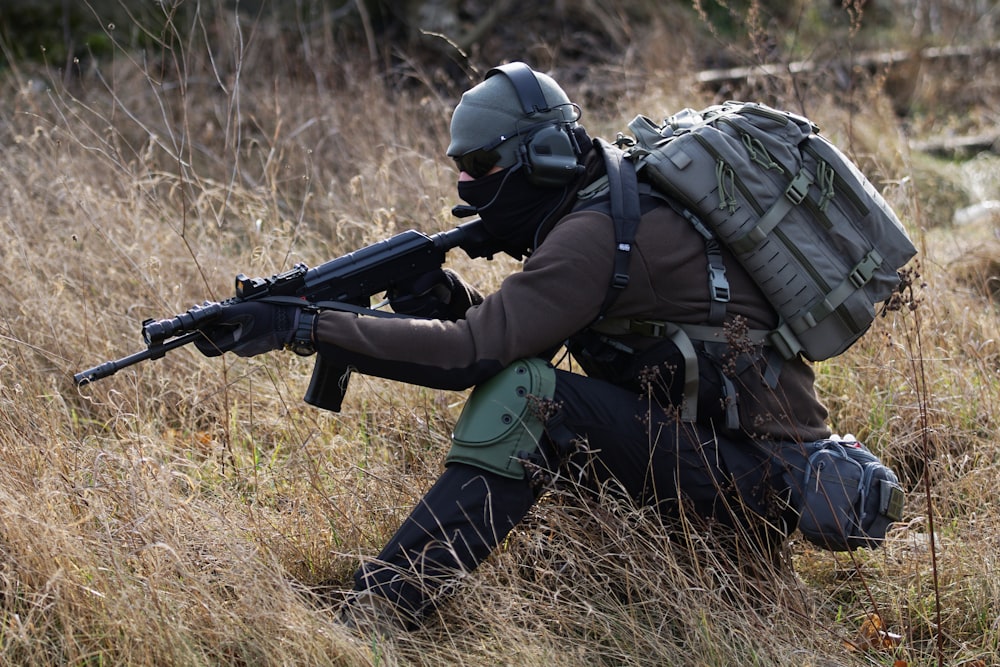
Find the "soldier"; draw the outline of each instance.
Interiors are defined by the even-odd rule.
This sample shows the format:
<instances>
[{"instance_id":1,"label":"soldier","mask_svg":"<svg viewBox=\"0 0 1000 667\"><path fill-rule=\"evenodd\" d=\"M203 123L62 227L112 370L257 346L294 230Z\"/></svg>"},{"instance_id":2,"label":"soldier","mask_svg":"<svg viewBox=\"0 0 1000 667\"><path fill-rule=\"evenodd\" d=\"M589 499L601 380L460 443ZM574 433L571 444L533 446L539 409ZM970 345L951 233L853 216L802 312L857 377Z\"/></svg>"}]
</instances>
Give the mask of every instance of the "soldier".
<instances>
[{"instance_id":1,"label":"soldier","mask_svg":"<svg viewBox=\"0 0 1000 667\"><path fill-rule=\"evenodd\" d=\"M703 236L659 197L641 195L639 225L625 253L616 238L602 148L578 122L582 111L553 79L518 62L491 69L484 81L464 93L452 116L449 154L459 169L457 215L478 214L500 250L524 260L521 270L507 277L496 292L484 297L449 271L436 271L391 295L393 309L413 317L383 318L326 309L315 315L297 308L258 303L239 304L226 316L248 322L239 344L220 336L198 345L207 353L223 348L246 356L281 347L296 337L311 343L326 360L365 374L442 389L474 388L456 425L444 470L375 560L363 564L356 574L355 610L364 607L404 627L413 627L442 598L443 584L475 569L525 516L549 481L570 469L586 489L612 482L636 503L655 506L668 520L683 511L734 528L764 560L775 558L796 518L782 503L788 488L769 461L766 448L828 437L827 412L816 396L812 367L800 359L783 361L764 346L695 341L677 334L678 326L717 324L738 337L745 330L767 330L777 325L777 314L737 261L722 248L728 300L721 314L708 275L712 263ZM550 362L564 345L587 375L555 368Z\"/></svg>"}]
</instances>

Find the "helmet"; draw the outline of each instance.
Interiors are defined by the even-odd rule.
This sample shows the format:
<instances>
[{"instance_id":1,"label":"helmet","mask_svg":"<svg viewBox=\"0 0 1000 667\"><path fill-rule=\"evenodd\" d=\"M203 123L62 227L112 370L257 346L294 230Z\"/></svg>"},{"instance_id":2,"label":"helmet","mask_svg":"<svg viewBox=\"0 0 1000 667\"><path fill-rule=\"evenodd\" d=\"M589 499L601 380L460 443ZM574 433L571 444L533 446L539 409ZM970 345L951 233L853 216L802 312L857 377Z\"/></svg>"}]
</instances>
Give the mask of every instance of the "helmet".
<instances>
[{"instance_id":1,"label":"helmet","mask_svg":"<svg viewBox=\"0 0 1000 667\"><path fill-rule=\"evenodd\" d=\"M519 164L523 165L532 184L547 187L560 187L566 185L577 175L579 151L572 133L580 114L563 89L548 75L534 71L524 63L514 62L490 70L483 82L464 93L452 116L450 129L451 139L447 154L456 160L462 170L475 177L483 176L493 167L508 168Z\"/></svg>"}]
</instances>

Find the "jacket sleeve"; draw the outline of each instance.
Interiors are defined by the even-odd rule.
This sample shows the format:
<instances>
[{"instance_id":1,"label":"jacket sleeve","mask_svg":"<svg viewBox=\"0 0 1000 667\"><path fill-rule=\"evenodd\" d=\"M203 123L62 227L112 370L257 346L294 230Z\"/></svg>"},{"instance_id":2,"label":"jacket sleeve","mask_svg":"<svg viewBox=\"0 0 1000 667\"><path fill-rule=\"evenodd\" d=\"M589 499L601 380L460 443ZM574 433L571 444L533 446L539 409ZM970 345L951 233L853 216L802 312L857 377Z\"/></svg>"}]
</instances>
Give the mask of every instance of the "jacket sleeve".
<instances>
[{"instance_id":1,"label":"jacket sleeve","mask_svg":"<svg viewBox=\"0 0 1000 667\"><path fill-rule=\"evenodd\" d=\"M614 240L610 220L601 213L585 212L570 215L560 222L518 272L506 277L499 290L468 311L465 319L453 322L433 319L407 318L382 318L328 310L318 316L315 336L319 353L334 364L351 366L361 373L435 388L464 389L485 381L517 359L545 355L592 321L597 315L610 281Z\"/></svg>"}]
</instances>

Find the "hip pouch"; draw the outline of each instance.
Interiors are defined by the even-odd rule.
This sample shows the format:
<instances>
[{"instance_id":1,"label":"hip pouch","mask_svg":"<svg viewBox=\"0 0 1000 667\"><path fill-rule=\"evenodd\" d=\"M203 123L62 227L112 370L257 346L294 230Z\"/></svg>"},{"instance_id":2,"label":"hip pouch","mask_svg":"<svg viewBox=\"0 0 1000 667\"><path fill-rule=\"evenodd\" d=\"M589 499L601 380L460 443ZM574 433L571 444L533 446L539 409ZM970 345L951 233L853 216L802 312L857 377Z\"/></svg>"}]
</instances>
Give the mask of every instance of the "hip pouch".
<instances>
[{"instance_id":1,"label":"hip pouch","mask_svg":"<svg viewBox=\"0 0 1000 667\"><path fill-rule=\"evenodd\" d=\"M819 547L833 551L849 551L859 547L874 548L880 547L890 524L903 518L904 493L896 475L861 443L851 439L835 438L785 448L784 477L790 488L792 505L799 515L798 527L804 538Z\"/></svg>"},{"instance_id":2,"label":"hip pouch","mask_svg":"<svg viewBox=\"0 0 1000 667\"><path fill-rule=\"evenodd\" d=\"M693 349L697 362L697 377L693 383L687 376L685 357L672 339L667 338L642 351L632 349L589 328L575 335L569 341L568 348L588 377L600 379L642 395L649 395L662 408L681 408L688 397L685 392L689 385L696 387L695 412L698 421L705 424L725 418L725 406L731 404L735 410L735 395L728 400L719 365L699 345Z\"/></svg>"}]
</instances>

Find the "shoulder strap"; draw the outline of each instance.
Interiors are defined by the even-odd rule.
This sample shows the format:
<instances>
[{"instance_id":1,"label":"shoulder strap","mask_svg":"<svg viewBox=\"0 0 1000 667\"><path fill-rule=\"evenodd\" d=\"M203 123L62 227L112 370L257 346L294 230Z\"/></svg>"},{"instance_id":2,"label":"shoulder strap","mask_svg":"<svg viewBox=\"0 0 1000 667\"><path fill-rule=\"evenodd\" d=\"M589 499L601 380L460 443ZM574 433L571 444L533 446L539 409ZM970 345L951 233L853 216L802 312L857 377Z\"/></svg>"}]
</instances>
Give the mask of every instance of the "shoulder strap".
<instances>
[{"instance_id":1,"label":"shoulder strap","mask_svg":"<svg viewBox=\"0 0 1000 667\"><path fill-rule=\"evenodd\" d=\"M708 283L710 298L708 322L712 325L721 326L725 318L727 305L730 300L730 285L726 275L726 270L722 255L720 242L716 236L697 216L670 197L664 197L665 201L680 215L687 220L704 239L706 253L708 276Z\"/></svg>"},{"instance_id":2,"label":"shoulder strap","mask_svg":"<svg viewBox=\"0 0 1000 667\"><path fill-rule=\"evenodd\" d=\"M631 251L641 216L638 181L634 165L625 157L624 152L599 137L594 143L603 156L607 174L611 206L611 215L614 224L616 243L616 250L611 284L601 308L599 317L603 317L629 282L628 270Z\"/></svg>"}]
</instances>

